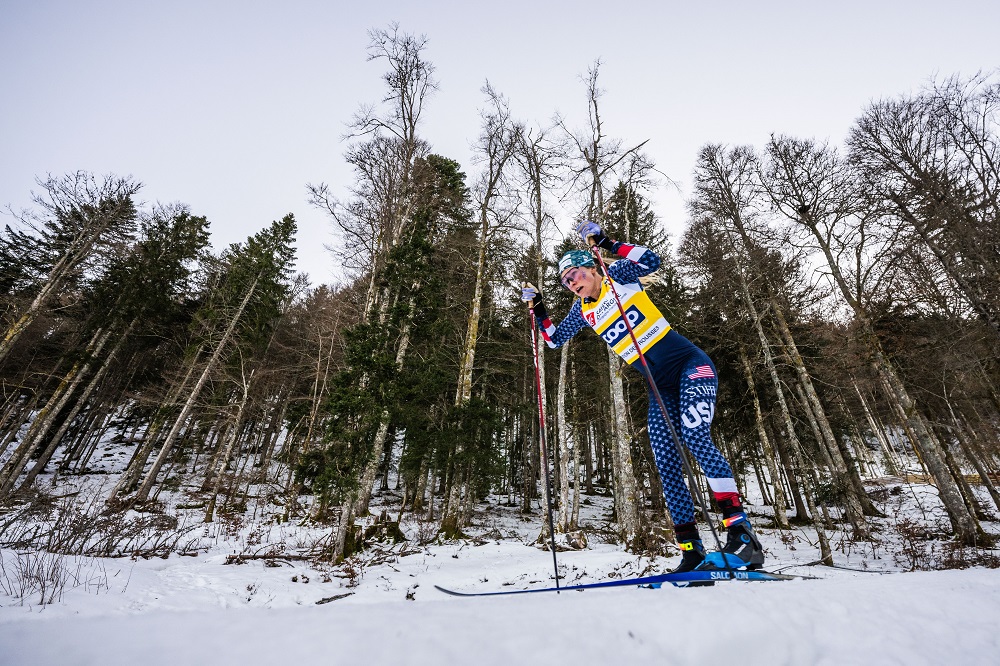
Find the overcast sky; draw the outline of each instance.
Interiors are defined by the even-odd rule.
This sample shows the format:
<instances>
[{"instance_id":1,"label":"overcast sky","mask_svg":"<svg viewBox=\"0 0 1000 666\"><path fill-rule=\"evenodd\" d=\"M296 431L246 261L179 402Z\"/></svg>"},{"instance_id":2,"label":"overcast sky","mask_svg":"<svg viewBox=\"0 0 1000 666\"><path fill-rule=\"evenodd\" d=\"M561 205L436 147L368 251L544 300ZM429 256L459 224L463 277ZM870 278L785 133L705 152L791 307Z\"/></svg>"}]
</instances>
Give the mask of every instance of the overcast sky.
<instances>
[{"instance_id":1,"label":"overcast sky","mask_svg":"<svg viewBox=\"0 0 1000 666\"><path fill-rule=\"evenodd\" d=\"M342 194L353 178L343 161L345 125L360 105L380 98L382 65L366 62L367 31L398 21L403 31L426 35L440 89L427 106L423 135L435 152L458 160L472 177L469 145L477 135L484 80L508 97L515 116L546 126L558 110L576 127L587 117L582 74L600 57L607 134L633 144L649 138L648 153L683 189L655 193L657 211L673 235L684 229L684 201L698 147L709 142L763 145L772 131L840 143L868 101L918 90L932 76L967 75L1000 67L1000 4L994 0L827 2L559 2L508 0L501 2L283 0L279 2L196 0L0 0L0 206L28 208L36 178L82 170L133 176L144 184L144 201L182 202L210 220L216 248L238 241L291 211L299 221L298 266L317 282L334 280L338 274L322 244L334 241L329 221L306 203L305 184L325 182Z\"/></svg>"}]
</instances>

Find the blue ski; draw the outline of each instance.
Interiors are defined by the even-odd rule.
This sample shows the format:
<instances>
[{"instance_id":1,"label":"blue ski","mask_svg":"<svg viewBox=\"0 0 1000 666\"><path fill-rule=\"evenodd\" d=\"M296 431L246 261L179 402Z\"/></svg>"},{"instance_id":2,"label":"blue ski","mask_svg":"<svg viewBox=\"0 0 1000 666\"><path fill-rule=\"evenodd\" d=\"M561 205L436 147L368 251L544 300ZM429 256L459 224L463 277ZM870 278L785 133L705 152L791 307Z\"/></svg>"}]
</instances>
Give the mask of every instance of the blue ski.
<instances>
[{"instance_id":1,"label":"blue ski","mask_svg":"<svg viewBox=\"0 0 1000 666\"><path fill-rule=\"evenodd\" d=\"M590 583L563 586L528 589L479 592L464 592L447 589L435 584L435 588L449 595L466 597L523 594L542 592L569 591L612 587L633 586L658 587L665 583L684 585L695 582L709 582L730 580L730 572L725 570L702 570L679 573L671 573ZM790 575L758 571L736 570L734 579L748 581L780 581L806 579L813 579L808 576Z\"/></svg>"}]
</instances>

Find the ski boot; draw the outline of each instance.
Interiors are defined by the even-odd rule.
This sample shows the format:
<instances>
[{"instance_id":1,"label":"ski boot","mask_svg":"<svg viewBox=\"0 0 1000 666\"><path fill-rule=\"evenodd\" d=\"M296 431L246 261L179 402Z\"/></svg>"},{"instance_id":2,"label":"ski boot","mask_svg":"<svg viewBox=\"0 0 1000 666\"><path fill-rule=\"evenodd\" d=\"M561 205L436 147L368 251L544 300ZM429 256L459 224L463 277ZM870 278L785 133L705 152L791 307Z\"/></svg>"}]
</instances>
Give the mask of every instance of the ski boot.
<instances>
[{"instance_id":1,"label":"ski boot","mask_svg":"<svg viewBox=\"0 0 1000 666\"><path fill-rule=\"evenodd\" d=\"M681 562L677 566L668 573L683 573L695 570L701 565L707 555L701 539L693 539L686 541L682 541L677 544L682 552Z\"/></svg>"},{"instance_id":2,"label":"ski boot","mask_svg":"<svg viewBox=\"0 0 1000 666\"><path fill-rule=\"evenodd\" d=\"M723 550L705 554L703 563L697 568L701 570L712 569L722 570L731 568L738 569L757 570L761 568L764 562L764 556L763 549L744 512L739 512L726 517L723 522L728 530L727 540Z\"/></svg>"},{"instance_id":3,"label":"ski boot","mask_svg":"<svg viewBox=\"0 0 1000 666\"><path fill-rule=\"evenodd\" d=\"M691 524L679 526L676 530L678 545L682 552L681 563L668 573L685 573L698 569L705 559L706 551L695 527ZM677 582L671 583L677 587L688 587L711 586L715 583L711 581L694 581L690 582Z\"/></svg>"}]
</instances>

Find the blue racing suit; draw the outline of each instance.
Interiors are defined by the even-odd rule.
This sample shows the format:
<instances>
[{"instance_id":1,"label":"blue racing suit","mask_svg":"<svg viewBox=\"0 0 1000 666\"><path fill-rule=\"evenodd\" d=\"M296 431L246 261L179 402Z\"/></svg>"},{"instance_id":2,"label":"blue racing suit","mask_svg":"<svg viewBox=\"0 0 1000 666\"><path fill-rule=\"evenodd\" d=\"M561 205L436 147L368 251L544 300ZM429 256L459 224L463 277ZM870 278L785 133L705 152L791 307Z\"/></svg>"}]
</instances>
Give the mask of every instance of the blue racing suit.
<instances>
[{"instance_id":1,"label":"blue racing suit","mask_svg":"<svg viewBox=\"0 0 1000 666\"><path fill-rule=\"evenodd\" d=\"M589 326L629 364L639 363L639 359L611 288L613 284L645 358L674 428L705 473L716 500L728 499L739 505L739 496L731 468L711 439L710 426L714 414L718 383L714 364L702 350L672 328L645 293L639 278L656 270L660 264L660 257L647 248L615 242L611 251L623 258L609 265L598 299L576 299L566 318L554 326L541 303L536 301L535 312L542 335L549 347L560 347L571 339L582 329ZM695 523L695 515L691 494L684 481L682 461L650 388L648 415L648 432L670 516L677 526Z\"/></svg>"}]
</instances>

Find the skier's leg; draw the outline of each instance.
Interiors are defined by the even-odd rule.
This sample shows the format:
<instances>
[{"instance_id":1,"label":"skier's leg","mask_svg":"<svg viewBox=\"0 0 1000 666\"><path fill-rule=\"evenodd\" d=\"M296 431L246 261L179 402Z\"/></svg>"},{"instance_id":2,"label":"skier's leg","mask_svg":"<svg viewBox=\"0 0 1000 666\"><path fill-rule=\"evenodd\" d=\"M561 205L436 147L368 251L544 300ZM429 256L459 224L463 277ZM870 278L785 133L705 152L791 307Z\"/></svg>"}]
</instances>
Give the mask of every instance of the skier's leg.
<instances>
[{"instance_id":1,"label":"skier's leg","mask_svg":"<svg viewBox=\"0 0 1000 666\"><path fill-rule=\"evenodd\" d=\"M679 572L691 571L701 564L705 556L705 550L696 525L694 507L690 492L684 481L682 462L666 423L654 398L650 394L648 416L648 432L654 457L660 477L668 510L675 527L675 535L682 553L681 563L672 572ZM668 394L662 396L668 411L672 413L675 424L678 406L676 395Z\"/></svg>"},{"instance_id":2,"label":"skier's leg","mask_svg":"<svg viewBox=\"0 0 1000 666\"><path fill-rule=\"evenodd\" d=\"M648 427L649 437L656 464L660 475L667 507L675 526L683 525L695 522L694 506L690 492L684 481L682 462L667 426L655 400L650 396L648 412ZM661 394L668 411L676 414L677 406L676 395Z\"/></svg>"},{"instance_id":3,"label":"skier's leg","mask_svg":"<svg viewBox=\"0 0 1000 666\"><path fill-rule=\"evenodd\" d=\"M679 431L687 447L695 457L707 477L714 496L723 513L723 521L728 531L727 543L724 548L725 552L735 554L743 562L739 566L760 567L764 562L763 550L747 519L730 466L712 440L710 432L711 422L714 416L718 384L715 369L706 356L701 356L690 361L681 374L679 400L680 426Z\"/></svg>"},{"instance_id":4,"label":"skier's leg","mask_svg":"<svg viewBox=\"0 0 1000 666\"><path fill-rule=\"evenodd\" d=\"M717 391L717 378L711 364L691 361L681 374L679 396L679 418L675 420L679 434L707 476L713 495L717 502L726 501L740 507L740 498L730 466L711 438L710 427L714 416Z\"/></svg>"}]
</instances>

